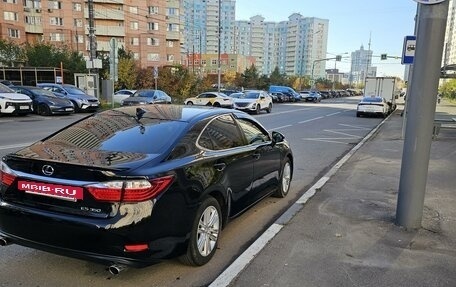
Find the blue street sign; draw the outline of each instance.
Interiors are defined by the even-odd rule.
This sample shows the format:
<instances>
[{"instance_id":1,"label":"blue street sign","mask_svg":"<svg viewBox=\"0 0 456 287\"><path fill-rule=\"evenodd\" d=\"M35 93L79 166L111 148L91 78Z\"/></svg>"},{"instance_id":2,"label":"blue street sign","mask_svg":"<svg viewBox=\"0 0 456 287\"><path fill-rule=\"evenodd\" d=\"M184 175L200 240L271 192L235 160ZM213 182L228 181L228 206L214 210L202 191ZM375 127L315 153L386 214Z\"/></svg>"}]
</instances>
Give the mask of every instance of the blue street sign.
<instances>
[{"instance_id":1,"label":"blue street sign","mask_svg":"<svg viewBox=\"0 0 456 287\"><path fill-rule=\"evenodd\" d=\"M404 41L402 57L402 64L413 64L414 56L415 56L416 42L416 36L405 36Z\"/></svg>"}]
</instances>

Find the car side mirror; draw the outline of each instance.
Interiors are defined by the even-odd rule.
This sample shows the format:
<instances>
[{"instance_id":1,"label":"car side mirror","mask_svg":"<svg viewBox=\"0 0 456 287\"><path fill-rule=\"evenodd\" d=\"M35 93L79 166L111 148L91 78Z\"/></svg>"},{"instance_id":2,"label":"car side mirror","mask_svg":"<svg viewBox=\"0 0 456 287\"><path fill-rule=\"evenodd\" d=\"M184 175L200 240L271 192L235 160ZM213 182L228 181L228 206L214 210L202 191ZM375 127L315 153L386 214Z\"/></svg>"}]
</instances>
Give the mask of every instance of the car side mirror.
<instances>
[{"instance_id":1,"label":"car side mirror","mask_svg":"<svg viewBox=\"0 0 456 287\"><path fill-rule=\"evenodd\" d=\"M275 145L277 143L283 142L285 138L284 135L279 132L275 131L273 131L272 134L272 144Z\"/></svg>"}]
</instances>

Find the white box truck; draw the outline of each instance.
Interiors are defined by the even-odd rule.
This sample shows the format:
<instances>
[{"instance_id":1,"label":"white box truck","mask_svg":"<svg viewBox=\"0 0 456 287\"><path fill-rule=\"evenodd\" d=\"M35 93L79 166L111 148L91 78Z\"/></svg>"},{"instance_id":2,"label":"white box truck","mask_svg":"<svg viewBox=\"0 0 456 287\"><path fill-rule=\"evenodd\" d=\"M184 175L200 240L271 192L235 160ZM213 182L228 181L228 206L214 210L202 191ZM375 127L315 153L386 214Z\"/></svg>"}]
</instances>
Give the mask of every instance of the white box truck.
<instances>
[{"instance_id":1,"label":"white box truck","mask_svg":"<svg viewBox=\"0 0 456 287\"><path fill-rule=\"evenodd\" d=\"M397 79L394 77L367 77L365 83L364 96L379 96L385 98L388 103L390 107L390 113L396 109L396 101L398 98L400 93L400 89L398 89L397 83Z\"/></svg>"}]
</instances>

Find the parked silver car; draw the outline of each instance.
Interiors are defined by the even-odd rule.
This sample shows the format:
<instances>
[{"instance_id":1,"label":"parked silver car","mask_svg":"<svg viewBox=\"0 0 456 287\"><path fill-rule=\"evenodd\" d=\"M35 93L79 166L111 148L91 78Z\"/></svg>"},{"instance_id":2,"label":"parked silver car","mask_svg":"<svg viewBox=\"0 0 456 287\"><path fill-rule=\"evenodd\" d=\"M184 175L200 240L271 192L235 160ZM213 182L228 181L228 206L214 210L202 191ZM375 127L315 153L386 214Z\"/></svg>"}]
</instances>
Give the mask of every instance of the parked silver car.
<instances>
[{"instance_id":1,"label":"parked silver car","mask_svg":"<svg viewBox=\"0 0 456 287\"><path fill-rule=\"evenodd\" d=\"M38 83L37 86L51 91L52 92L62 96L69 99L74 104L75 112L88 111L97 111L100 106L100 102L96 97L86 94L84 91L73 85L67 84L43 83Z\"/></svg>"}]
</instances>

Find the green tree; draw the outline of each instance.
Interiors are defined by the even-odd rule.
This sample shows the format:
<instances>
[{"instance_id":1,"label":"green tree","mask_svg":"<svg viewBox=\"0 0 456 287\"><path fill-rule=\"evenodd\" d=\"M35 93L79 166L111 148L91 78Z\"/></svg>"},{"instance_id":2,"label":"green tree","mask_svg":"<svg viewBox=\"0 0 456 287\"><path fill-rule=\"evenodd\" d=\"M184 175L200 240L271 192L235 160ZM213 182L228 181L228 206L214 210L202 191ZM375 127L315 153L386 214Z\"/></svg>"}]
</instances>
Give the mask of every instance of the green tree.
<instances>
[{"instance_id":1,"label":"green tree","mask_svg":"<svg viewBox=\"0 0 456 287\"><path fill-rule=\"evenodd\" d=\"M447 80L439 87L439 91L442 95L443 97L451 99L456 99L456 79L450 79L452 80Z\"/></svg>"},{"instance_id":2,"label":"green tree","mask_svg":"<svg viewBox=\"0 0 456 287\"><path fill-rule=\"evenodd\" d=\"M137 69L136 62L133 58L123 57L119 57L118 66L118 81L115 83L116 89L120 89L124 88L129 89L133 89L136 87L137 77Z\"/></svg>"},{"instance_id":3,"label":"green tree","mask_svg":"<svg viewBox=\"0 0 456 287\"><path fill-rule=\"evenodd\" d=\"M281 74L279 70L279 66L278 68L277 65L269 77L269 81L271 85L286 85L287 83L287 79L285 74Z\"/></svg>"},{"instance_id":4,"label":"green tree","mask_svg":"<svg viewBox=\"0 0 456 287\"><path fill-rule=\"evenodd\" d=\"M239 86L245 88L257 88L257 87L259 83L259 75L257 70L254 64L253 63L250 67L245 70L237 80L238 87Z\"/></svg>"},{"instance_id":5,"label":"green tree","mask_svg":"<svg viewBox=\"0 0 456 287\"><path fill-rule=\"evenodd\" d=\"M12 67L17 66L17 64L25 62L26 56L23 48L14 42L10 40L8 40L0 39L0 63L2 63L6 66L8 67Z\"/></svg>"}]
</instances>

